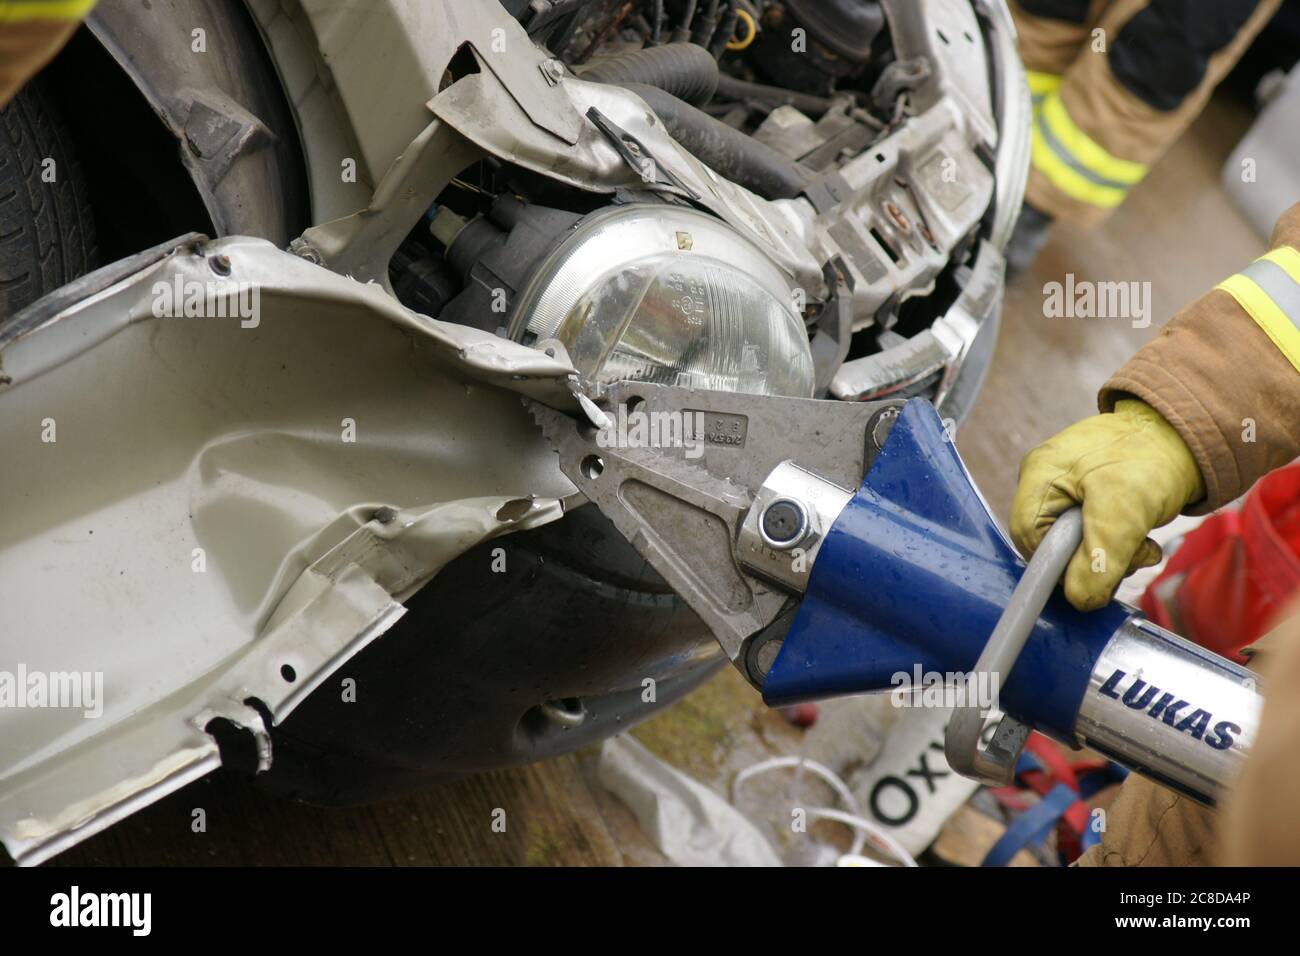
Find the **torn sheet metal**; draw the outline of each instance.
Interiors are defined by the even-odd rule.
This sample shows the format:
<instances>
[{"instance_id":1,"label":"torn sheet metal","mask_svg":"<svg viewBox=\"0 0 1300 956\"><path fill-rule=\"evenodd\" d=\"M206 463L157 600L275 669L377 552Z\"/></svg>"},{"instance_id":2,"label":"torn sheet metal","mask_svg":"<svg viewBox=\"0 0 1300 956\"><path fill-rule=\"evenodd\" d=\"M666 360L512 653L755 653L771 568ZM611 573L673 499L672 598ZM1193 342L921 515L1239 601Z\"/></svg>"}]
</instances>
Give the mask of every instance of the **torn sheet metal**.
<instances>
[{"instance_id":1,"label":"torn sheet metal","mask_svg":"<svg viewBox=\"0 0 1300 956\"><path fill-rule=\"evenodd\" d=\"M469 328L441 323L405 310L378 287L339 276L258 240L232 238L199 246L190 241L124 277L120 271L81 287L88 295L55 313L39 302L0 328L0 437L7 454L0 481L7 514L0 532L0 686L21 694L0 708L0 837L17 862L35 864L207 772L220 762L216 744L203 728L219 716L255 733L264 765L272 759L264 717L276 724L347 659L390 627L404 611L400 602L455 556L487 538L556 520L573 488L560 472L515 393L571 404L568 362ZM62 689L102 690L93 707L68 705L70 697L34 697L12 680L19 671Z\"/></svg>"},{"instance_id":2,"label":"torn sheet metal","mask_svg":"<svg viewBox=\"0 0 1300 956\"><path fill-rule=\"evenodd\" d=\"M443 86L451 60L465 47L472 50L479 65L505 82L528 123L535 123L562 144L575 143L582 120L559 92L545 82L541 68L550 56L531 41L523 27L502 5L479 0L431 3L426 0L301 0L302 11L321 57L320 70L327 73L342 102L371 178L378 178L430 120L424 105Z\"/></svg>"},{"instance_id":3,"label":"torn sheet metal","mask_svg":"<svg viewBox=\"0 0 1300 956\"><path fill-rule=\"evenodd\" d=\"M388 284L388 265L397 249L428 208L432 197L438 196L458 173L483 157L482 151L444 123L434 121L427 126L394 161L379 184L366 208L354 214L308 229L292 248L311 250L311 254L334 271L368 282L373 281Z\"/></svg>"},{"instance_id":4,"label":"torn sheet metal","mask_svg":"<svg viewBox=\"0 0 1300 956\"><path fill-rule=\"evenodd\" d=\"M761 245L804 288L819 294L825 288L820 264L794 226L789 201L770 202L721 177L675 142L643 100L630 90L564 75L556 82L584 118L592 108L645 145L659 168L699 197L699 203ZM632 168L595 124L585 120L576 144L558 150L555 138L529 121L513 100L514 88L507 89L495 75L482 73L467 75L428 102L429 109L460 134L493 155L584 190L613 193L620 189L644 189L646 184L639 170Z\"/></svg>"}]
</instances>

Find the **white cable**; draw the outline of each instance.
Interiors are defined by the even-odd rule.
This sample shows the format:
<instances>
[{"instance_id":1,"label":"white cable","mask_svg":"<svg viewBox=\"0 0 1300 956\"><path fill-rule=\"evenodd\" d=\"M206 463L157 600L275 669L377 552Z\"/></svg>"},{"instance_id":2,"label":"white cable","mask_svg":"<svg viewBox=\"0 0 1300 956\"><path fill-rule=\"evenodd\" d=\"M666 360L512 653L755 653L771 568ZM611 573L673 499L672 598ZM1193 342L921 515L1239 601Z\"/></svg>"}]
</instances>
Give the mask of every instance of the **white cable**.
<instances>
[{"instance_id":1,"label":"white cable","mask_svg":"<svg viewBox=\"0 0 1300 956\"><path fill-rule=\"evenodd\" d=\"M860 833L865 833L877 849L886 852L907 867L918 867L917 863L910 853L881 827L861 816L829 808L809 808L805 811L811 817L828 819L854 827ZM851 851L849 855L859 855Z\"/></svg>"},{"instance_id":2,"label":"white cable","mask_svg":"<svg viewBox=\"0 0 1300 956\"><path fill-rule=\"evenodd\" d=\"M849 813L829 808L807 808L806 813L811 816L836 821L854 828L854 841L847 855L858 856L865 842L869 839L877 849L883 850L906 866L917 867L916 861L899 843L882 828L862 815L854 796L842 779L825 765L803 757L778 757L754 764L737 773L732 786L732 802L736 804L739 786L756 776L773 770L795 767L801 772L806 768L830 785L840 799L850 809Z\"/></svg>"},{"instance_id":3,"label":"white cable","mask_svg":"<svg viewBox=\"0 0 1300 956\"><path fill-rule=\"evenodd\" d=\"M802 757L778 757L756 763L740 771L734 779L732 789L732 799L734 804L740 785L753 777L777 769L783 769L792 767L807 768L819 776L835 790L840 799L856 813L858 812L856 800L847 786L840 777L827 767L819 762Z\"/></svg>"},{"instance_id":4,"label":"white cable","mask_svg":"<svg viewBox=\"0 0 1300 956\"><path fill-rule=\"evenodd\" d=\"M826 766L816 761L801 757L778 757L754 764L740 771L732 782L732 804L737 803L737 796L740 785L755 776L778 769L797 768L796 780L806 767L833 788L840 799L854 815L861 815L856 799L841 778ZM860 854L865 841L865 835L855 829L854 841L849 852L855 855ZM789 797L791 803L795 802L792 792Z\"/></svg>"}]
</instances>

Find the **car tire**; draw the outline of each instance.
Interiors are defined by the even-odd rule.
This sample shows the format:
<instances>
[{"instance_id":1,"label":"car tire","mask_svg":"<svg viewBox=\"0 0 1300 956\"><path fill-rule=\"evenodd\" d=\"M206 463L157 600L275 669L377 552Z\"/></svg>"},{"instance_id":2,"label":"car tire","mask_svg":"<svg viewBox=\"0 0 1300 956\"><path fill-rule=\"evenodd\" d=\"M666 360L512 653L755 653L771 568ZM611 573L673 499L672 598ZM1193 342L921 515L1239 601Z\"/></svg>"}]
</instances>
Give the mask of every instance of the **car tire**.
<instances>
[{"instance_id":1,"label":"car tire","mask_svg":"<svg viewBox=\"0 0 1300 956\"><path fill-rule=\"evenodd\" d=\"M593 505L551 524L483 543L453 561L407 603L407 614L312 693L285 722L273 728L273 767L256 779L272 791L316 804L345 805L385 798L479 772L549 759L601 741L657 714L717 672L727 662L710 631ZM654 695L646 695L646 678L653 678ZM347 680L354 692L342 693Z\"/></svg>"},{"instance_id":2,"label":"car tire","mask_svg":"<svg viewBox=\"0 0 1300 956\"><path fill-rule=\"evenodd\" d=\"M67 127L40 79L27 84L0 113L0 316L10 316L47 293L92 270L97 264L96 235L88 188Z\"/></svg>"}]
</instances>

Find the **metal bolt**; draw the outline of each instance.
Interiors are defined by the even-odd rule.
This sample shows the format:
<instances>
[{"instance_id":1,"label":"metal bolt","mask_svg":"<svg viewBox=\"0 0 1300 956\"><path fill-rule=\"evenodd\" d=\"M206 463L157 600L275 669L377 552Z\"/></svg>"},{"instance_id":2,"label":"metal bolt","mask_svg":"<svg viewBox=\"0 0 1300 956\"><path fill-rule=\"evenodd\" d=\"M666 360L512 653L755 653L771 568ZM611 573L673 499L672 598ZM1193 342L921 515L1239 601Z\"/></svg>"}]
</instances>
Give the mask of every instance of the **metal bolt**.
<instances>
[{"instance_id":1,"label":"metal bolt","mask_svg":"<svg viewBox=\"0 0 1300 956\"><path fill-rule=\"evenodd\" d=\"M788 499L779 499L766 506L760 518L761 528L764 536L773 547L786 548L792 546L802 539L806 532L808 524L807 514L804 508L798 503Z\"/></svg>"},{"instance_id":2,"label":"metal bolt","mask_svg":"<svg viewBox=\"0 0 1300 956\"><path fill-rule=\"evenodd\" d=\"M290 253L314 264L319 265L323 265L324 261L320 253L305 240L300 237L291 241L288 250Z\"/></svg>"},{"instance_id":3,"label":"metal bolt","mask_svg":"<svg viewBox=\"0 0 1300 956\"><path fill-rule=\"evenodd\" d=\"M554 86L558 84L563 77L563 67L559 62L553 59L546 59L540 63L539 68L549 85Z\"/></svg>"}]
</instances>

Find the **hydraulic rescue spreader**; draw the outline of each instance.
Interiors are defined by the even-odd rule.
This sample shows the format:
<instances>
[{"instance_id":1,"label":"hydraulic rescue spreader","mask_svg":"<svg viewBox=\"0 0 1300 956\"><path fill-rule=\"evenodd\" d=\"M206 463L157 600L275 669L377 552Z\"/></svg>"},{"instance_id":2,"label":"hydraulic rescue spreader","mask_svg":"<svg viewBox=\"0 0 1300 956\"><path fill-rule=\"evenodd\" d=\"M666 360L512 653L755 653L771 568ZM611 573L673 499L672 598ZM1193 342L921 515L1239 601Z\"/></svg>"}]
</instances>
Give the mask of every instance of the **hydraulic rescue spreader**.
<instances>
[{"instance_id":1,"label":"hydraulic rescue spreader","mask_svg":"<svg viewBox=\"0 0 1300 956\"><path fill-rule=\"evenodd\" d=\"M918 669L998 690L996 701L964 702L946 728L946 752L953 769L988 782L1006 783L1030 730L1102 752L1125 766L1211 804L1236 774L1254 738L1262 701L1254 673L1154 625L1119 601L1092 613L1077 612L1065 600L1056 582L1081 537L1078 511L1060 517L1027 567L1005 538L966 471L944 422L927 400L850 403L736 394L625 382L609 386L596 399L579 395L577 418L538 404L533 408L567 475L702 618L737 667L772 706L894 688Z\"/></svg>"}]
</instances>

